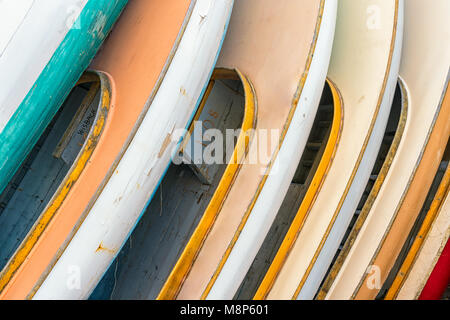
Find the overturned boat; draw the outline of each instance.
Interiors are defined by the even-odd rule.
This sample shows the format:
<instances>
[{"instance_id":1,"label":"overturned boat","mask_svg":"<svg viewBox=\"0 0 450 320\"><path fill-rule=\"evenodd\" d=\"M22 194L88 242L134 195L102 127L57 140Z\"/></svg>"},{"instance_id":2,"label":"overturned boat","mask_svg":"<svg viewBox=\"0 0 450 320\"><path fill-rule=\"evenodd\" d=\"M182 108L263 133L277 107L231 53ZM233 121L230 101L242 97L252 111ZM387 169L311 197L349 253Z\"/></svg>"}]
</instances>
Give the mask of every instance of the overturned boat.
<instances>
[{"instance_id":1,"label":"overturned boat","mask_svg":"<svg viewBox=\"0 0 450 320\"><path fill-rule=\"evenodd\" d=\"M211 74L227 27L233 4L232 0L216 1L205 0L191 1L158 1L138 0L130 3L124 11L113 32L93 62L84 82L89 83L88 92L81 99L81 105L51 152L52 158L75 159L49 200L41 199L45 206L35 209L35 221L15 235L18 241L1 273L0 282L0 297L4 299L80 299L87 298L112 262L136 224L164 174L188 124L194 115ZM75 137L80 140L72 142Z\"/></svg>"},{"instance_id":2,"label":"overturned boat","mask_svg":"<svg viewBox=\"0 0 450 320\"><path fill-rule=\"evenodd\" d=\"M0 191L1 193L4 189L52 119L83 72L89 64L126 4L128 0L85 0L81 1L73 0L64 1L52 0L41 1L25 0L21 1L7 0L0 3L0 24L2 31L0 38Z\"/></svg>"}]
</instances>

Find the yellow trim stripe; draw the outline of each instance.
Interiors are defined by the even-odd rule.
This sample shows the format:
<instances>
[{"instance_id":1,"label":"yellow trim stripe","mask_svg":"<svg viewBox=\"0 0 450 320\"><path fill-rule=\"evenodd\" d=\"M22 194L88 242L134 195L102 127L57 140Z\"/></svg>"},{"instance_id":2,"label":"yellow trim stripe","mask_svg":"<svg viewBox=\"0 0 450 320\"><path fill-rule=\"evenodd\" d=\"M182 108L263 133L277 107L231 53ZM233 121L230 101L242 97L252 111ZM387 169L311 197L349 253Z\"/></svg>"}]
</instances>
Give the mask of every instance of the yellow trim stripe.
<instances>
[{"instance_id":1,"label":"yellow trim stripe","mask_svg":"<svg viewBox=\"0 0 450 320\"><path fill-rule=\"evenodd\" d=\"M407 278L415 260L428 234L435 219L439 213L444 201L446 198L449 191L450 181L450 166L447 165L446 171L433 200L420 229L399 271L385 297L385 300L392 300L396 298L406 279Z\"/></svg>"},{"instance_id":2,"label":"yellow trim stripe","mask_svg":"<svg viewBox=\"0 0 450 320\"><path fill-rule=\"evenodd\" d=\"M21 245L0 274L0 299L3 295L3 291L8 284L13 279L14 275L26 259L39 239L46 229L55 215L71 189L78 179L85 167L92 154L103 131L105 124L108 111L110 107L111 92L108 85L105 85L102 80L102 96L95 124L91 130L87 139L84 144L83 148L72 167L70 171L53 197L51 201L39 218L38 222L34 225ZM88 72L81 77L77 84L92 82L98 82L103 77L99 74Z\"/></svg>"},{"instance_id":3,"label":"yellow trim stripe","mask_svg":"<svg viewBox=\"0 0 450 320\"><path fill-rule=\"evenodd\" d=\"M205 211L198 225L165 283L157 298L159 300L166 300L175 299L197 256L206 238L214 223L235 178L241 166L242 161L246 155L250 141L250 138L246 132L254 128L256 117L256 103L254 91L249 80L238 70L232 72L237 74L244 85L245 99L245 106L244 117L240 134L238 138L236 146L231 159L208 206ZM229 78L231 70L217 69L213 76L217 79L224 78Z\"/></svg>"},{"instance_id":4,"label":"yellow trim stripe","mask_svg":"<svg viewBox=\"0 0 450 320\"><path fill-rule=\"evenodd\" d=\"M262 300L266 298L272 287L290 252L301 230L323 184L333 161L339 142L342 131L343 123L343 108L342 99L338 90L334 84L329 80L327 80L333 94L334 108L334 113L331 131L322 157L309 187L297 213L278 251L256 293L253 299L258 300Z\"/></svg>"}]
</instances>

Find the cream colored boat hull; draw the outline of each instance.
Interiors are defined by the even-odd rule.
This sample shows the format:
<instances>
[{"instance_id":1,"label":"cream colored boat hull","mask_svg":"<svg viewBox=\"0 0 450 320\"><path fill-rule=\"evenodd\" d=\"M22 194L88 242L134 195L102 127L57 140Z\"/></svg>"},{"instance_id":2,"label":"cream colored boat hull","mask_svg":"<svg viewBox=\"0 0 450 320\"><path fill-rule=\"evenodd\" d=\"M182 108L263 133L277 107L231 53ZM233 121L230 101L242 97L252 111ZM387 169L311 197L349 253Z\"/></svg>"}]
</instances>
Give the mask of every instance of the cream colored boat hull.
<instances>
[{"instance_id":1,"label":"cream colored boat hull","mask_svg":"<svg viewBox=\"0 0 450 320\"><path fill-rule=\"evenodd\" d=\"M384 183L358 235L326 297L328 299L374 299L392 266L420 209L429 186L436 171L448 138L448 107L442 105L443 92L447 86L450 55L450 48L444 44L449 42L448 34L445 30L447 23L447 14L450 9L450 3L446 1L435 1L431 7L421 1L411 0L405 2L405 33L400 76L407 93L408 117L403 136ZM436 59L437 52L441 58ZM413 183L416 187L412 188Z\"/></svg>"}]
</instances>

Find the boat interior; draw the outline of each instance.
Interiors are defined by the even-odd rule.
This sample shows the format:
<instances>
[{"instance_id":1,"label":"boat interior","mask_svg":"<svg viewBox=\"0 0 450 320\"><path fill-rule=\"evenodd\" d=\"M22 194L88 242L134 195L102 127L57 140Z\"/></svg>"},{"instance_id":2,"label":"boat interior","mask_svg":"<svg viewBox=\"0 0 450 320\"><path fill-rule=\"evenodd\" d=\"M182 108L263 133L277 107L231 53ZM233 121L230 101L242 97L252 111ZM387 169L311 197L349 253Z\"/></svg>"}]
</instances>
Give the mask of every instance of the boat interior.
<instances>
[{"instance_id":1,"label":"boat interior","mask_svg":"<svg viewBox=\"0 0 450 320\"><path fill-rule=\"evenodd\" d=\"M182 142L178 156L181 161L173 161L142 217L126 243L92 294L90 299L156 299L160 291L208 206L214 200L216 190L226 188L223 177L229 164L230 155L238 146L239 131L249 114L246 110L246 95L242 81L236 72L229 70L215 70L202 101L185 138ZM229 139L226 131L231 129L235 132ZM232 141L231 149L227 142Z\"/></svg>"},{"instance_id":2,"label":"boat interior","mask_svg":"<svg viewBox=\"0 0 450 320\"><path fill-rule=\"evenodd\" d=\"M0 270L4 268L10 259L25 239L33 226L52 200L63 182L70 172L88 138L92 135L93 124L97 123L100 109L101 89L99 80L93 73L86 73L71 92L62 106L42 135L17 172L0 196L0 244L3 248L0 252Z\"/></svg>"}]
</instances>

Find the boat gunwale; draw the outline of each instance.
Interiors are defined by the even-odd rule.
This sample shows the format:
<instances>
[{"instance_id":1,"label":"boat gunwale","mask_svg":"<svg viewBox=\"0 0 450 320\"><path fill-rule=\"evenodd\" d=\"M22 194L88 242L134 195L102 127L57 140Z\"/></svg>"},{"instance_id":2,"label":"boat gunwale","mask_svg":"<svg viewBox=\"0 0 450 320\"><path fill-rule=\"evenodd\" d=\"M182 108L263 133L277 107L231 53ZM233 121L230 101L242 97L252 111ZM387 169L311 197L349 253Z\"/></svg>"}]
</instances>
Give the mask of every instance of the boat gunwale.
<instances>
[{"instance_id":1,"label":"boat gunwale","mask_svg":"<svg viewBox=\"0 0 450 320\"><path fill-rule=\"evenodd\" d=\"M252 131L256 126L257 102L255 89L248 78L237 69L217 68L213 71L212 81L232 78L234 73L243 85L245 101L244 114L240 133L234 150L230 160L210 201L202 217L168 277L158 295L157 300L167 300L176 298L183 285L184 281L187 277L195 260L198 255L205 240L213 226L220 211L242 166L242 162L248 153L250 143L253 137L248 135L248 131ZM206 104L207 96L202 100L202 105Z\"/></svg>"},{"instance_id":2,"label":"boat gunwale","mask_svg":"<svg viewBox=\"0 0 450 320\"><path fill-rule=\"evenodd\" d=\"M282 268L302 228L311 209L315 202L333 162L340 140L341 135L343 128L343 124L345 108L341 93L334 83L330 79L326 79L332 92L334 112L331 130L325 149L317 169L310 184L303 200L277 252L256 293L252 300L262 300L266 299Z\"/></svg>"},{"instance_id":3,"label":"boat gunwale","mask_svg":"<svg viewBox=\"0 0 450 320\"><path fill-rule=\"evenodd\" d=\"M0 132L0 158L3 154L22 153L22 158L26 157L26 148L12 150L15 145L31 144L35 143L45 127L41 130L29 129L24 133L24 126L30 127L29 121L33 120L34 125L41 125L46 122L48 123L58 109L58 102L52 102L55 98L59 98L59 106L63 103L69 91L83 73L107 35L102 28L93 33L93 26L101 27L101 24L95 23L95 19L101 14L105 18L106 8L112 16L107 16L103 23L107 23L104 27L108 26L108 34L129 0L97 1L87 0L81 11L69 30L52 55L50 59L40 73L4 127ZM1 165L0 176L0 192L6 187L5 181L10 179L20 166L22 161L15 155L15 159L0 159ZM73 53L73 42L79 40L73 30L79 30L91 36L95 43L90 43L89 50L96 49L90 56L90 60L86 60L86 48L77 50L81 53L75 57ZM83 68L66 68L62 78L56 70L69 60L84 60ZM44 113L37 108L38 103L43 104L47 103L51 105L54 111ZM53 91L53 95L46 93L55 82L65 86L63 90ZM81 20L89 17L89 24L85 28ZM13 160L16 164L16 168L12 170L10 164ZM21 136L13 135L17 130L22 131ZM24 110L30 108L30 103L34 110ZM78 22L84 27L78 28ZM72 50L66 50L69 45ZM46 116L41 119L42 113ZM35 119L40 119L40 124ZM87 43L88 39L82 39Z\"/></svg>"},{"instance_id":4,"label":"boat gunwale","mask_svg":"<svg viewBox=\"0 0 450 320\"><path fill-rule=\"evenodd\" d=\"M375 111L361 151L359 154L353 170L342 196L324 235L309 264L298 285L296 290L290 299L296 300L299 295L314 266L315 262L318 258L321 251L328 237L340 212L342 206L350 189L358 170L368 144L380 110L381 105L384 99L388 81L390 77L390 73L392 65L394 52L396 48L396 42L398 34L398 23L400 2L401 0L395 0L395 8L391 41L390 46L390 50L386 67L385 75Z\"/></svg>"},{"instance_id":5,"label":"boat gunwale","mask_svg":"<svg viewBox=\"0 0 450 320\"><path fill-rule=\"evenodd\" d=\"M318 41L319 33L321 29L326 0L320 0L318 12L316 20L314 32L305 65L303 73L299 81L293 98L291 102L291 106L279 138L278 144L273 153L262 178L259 183L254 195L241 220L237 229L234 233L233 237L229 243L226 250L207 285L203 291L200 299L205 300L210 292L221 272L232 250L238 239L240 234L244 228L249 217L269 176L288 131L293 118L299 105L300 99L308 77L315 51L316 46Z\"/></svg>"},{"instance_id":6,"label":"boat gunwale","mask_svg":"<svg viewBox=\"0 0 450 320\"><path fill-rule=\"evenodd\" d=\"M198 36L195 42L197 47L201 47L205 54L211 58L211 68L204 71L205 83L212 73L214 64L217 60L218 54L224 38L233 6L234 0L228 0L215 3L208 1L190 0L189 8L179 32L174 46L166 63L164 72L160 74L160 82L158 87L154 89L154 93L151 97L145 104L148 110L153 103L153 99L158 95L161 89L168 90L161 86L166 79L165 73L171 71L169 80L173 81L178 78L173 75L174 61L179 68L181 61L180 56L189 55L193 60L194 55L190 50L188 43L184 34L187 29L188 33L187 36L196 35L204 35L209 31L203 26L198 28L198 19L205 21L203 14L193 16L193 13L206 9L201 3L210 3L207 9L219 16L221 20L220 27L215 20L207 19L207 24L211 25L215 28L216 32L207 39L210 43L211 47L208 52ZM100 198L100 195L109 183L115 173L119 174L116 168L121 165L122 159L127 153L134 140L135 136L141 131L142 125L136 124L136 131L129 135L120 155L116 160L94 195L84 210L79 222L74 232L64 245L64 251L69 246L79 230L83 231L90 227L84 224L84 220L90 215L92 210ZM161 182L163 178L162 176L157 180L155 188L151 194L148 201L138 215L134 224L125 238L128 239L139 220L145 212L145 210ZM199 88L198 100L192 106L192 112L187 116L186 125L191 121L200 102L200 100L206 89L206 85L202 84ZM125 241L112 252L113 258L110 262L109 267L113 263L115 258L122 248L125 243ZM54 267L65 252L61 252L53 264ZM170 165L169 163L166 168L161 170L161 174L164 175ZM141 113L142 121L147 118L147 114ZM219 7L225 8L225 11L218 11ZM180 139L175 149L178 148L182 139ZM189 77L188 72L184 76ZM183 94L182 89L179 93Z\"/></svg>"}]
</instances>

